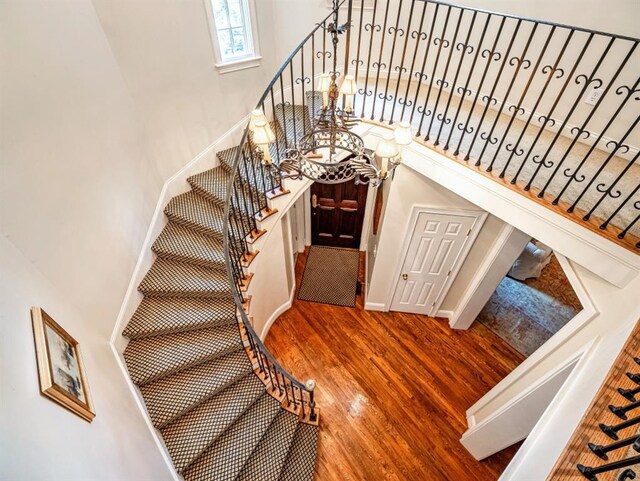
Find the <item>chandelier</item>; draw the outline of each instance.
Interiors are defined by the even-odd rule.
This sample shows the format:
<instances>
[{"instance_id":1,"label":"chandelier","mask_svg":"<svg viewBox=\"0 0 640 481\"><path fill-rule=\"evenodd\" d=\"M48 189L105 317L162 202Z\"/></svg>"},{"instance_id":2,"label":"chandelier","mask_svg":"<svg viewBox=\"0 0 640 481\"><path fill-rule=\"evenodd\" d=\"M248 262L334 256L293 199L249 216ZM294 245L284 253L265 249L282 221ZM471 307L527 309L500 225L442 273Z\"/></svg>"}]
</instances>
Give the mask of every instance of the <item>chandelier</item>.
<instances>
[{"instance_id":1,"label":"chandelier","mask_svg":"<svg viewBox=\"0 0 640 481\"><path fill-rule=\"evenodd\" d=\"M337 81L337 47L340 35L350 28L349 24L338 25L338 0L334 0L333 22L326 27L327 32L331 35L333 47L333 69L328 73L324 73L320 76L317 89L322 95L322 107L313 120L311 131L300 138L294 148L286 149L284 157L277 164L273 162L268 148L276 139L263 111L258 109L252 112L249 128L253 143L256 147L255 152L265 166L294 180L300 179L304 177L319 183L336 184L355 179L356 184L368 183L374 186L380 185L401 162L401 149L412 142L411 126L406 122L400 122L393 132L386 132L378 144L374 156L370 150L366 149L363 139L351 130L359 121L354 114L355 99L358 89L354 75L346 74L338 88ZM341 96L343 108L338 105ZM377 158L378 166L374 165Z\"/></svg>"}]
</instances>

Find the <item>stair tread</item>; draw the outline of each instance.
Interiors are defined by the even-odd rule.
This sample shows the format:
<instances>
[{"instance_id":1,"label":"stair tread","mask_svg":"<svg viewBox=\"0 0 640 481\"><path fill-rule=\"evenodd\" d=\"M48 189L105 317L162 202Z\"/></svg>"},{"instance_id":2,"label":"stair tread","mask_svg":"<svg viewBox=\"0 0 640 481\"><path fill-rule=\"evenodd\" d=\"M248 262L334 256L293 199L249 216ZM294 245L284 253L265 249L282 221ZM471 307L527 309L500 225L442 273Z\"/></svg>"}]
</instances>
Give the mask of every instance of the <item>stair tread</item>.
<instances>
[{"instance_id":1,"label":"stair tread","mask_svg":"<svg viewBox=\"0 0 640 481\"><path fill-rule=\"evenodd\" d=\"M215 204L225 207L228 184L231 178L231 173L221 166L217 167L195 175L187 179L194 191L195 191ZM261 210L260 204L265 205L266 199L265 195L255 188L250 188L250 184L236 182L237 189L236 191L239 195L243 193L242 200L239 205L243 212L253 215Z\"/></svg>"},{"instance_id":2,"label":"stair tread","mask_svg":"<svg viewBox=\"0 0 640 481\"><path fill-rule=\"evenodd\" d=\"M131 339L141 338L156 335L160 335L170 332L178 332L220 325L237 323L235 302L230 297L209 299L170 297L145 297L140 304L122 334Z\"/></svg>"},{"instance_id":3,"label":"stair tread","mask_svg":"<svg viewBox=\"0 0 640 481\"><path fill-rule=\"evenodd\" d=\"M236 481L251 481L255 480L266 481L277 481L283 468L286 459L298 425L298 416L288 411L281 409L256 448L236 479Z\"/></svg>"},{"instance_id":4,"label":"stair tread","mask_svg":"<svg viewBox=\"0 0 640 481\"><path fill-rule=\"evenodd\" d=\"M178 370L221 356L237 349L242 343L237 325L230 324L217 327L152 337L131 341L125 350L124 355L131 378L135 384L141 385L160 378Z\"/></svg>"},{"instance_id":5,"label":"stair tread","mask_svg":"<svg viewBox=\"0 0 640 481\"><path fill-rule=\"evenodd\" d=\"M184 481L225 481L235 479L275 417L281 409L280 402L265 392L258 400L254 403L184 471Z\"/></svg>"},{"instance_id":6,"label":"stair tread","mask_svg":"<svg viewBox=\"0 0 640 481\"><path fill-rule=\"evenodd\" d=\"M160 257L171 260L186 262L223 269L225 265L224 262L224 249L222 240L202 233L193 229L187 227L170 221L165 227L152 246L152 251Z\"/></svg>"},{"instance_id":7,"label":"stair tread","mask_svg":"<svg viewBox=\"0 0 640 481\"><path fill-rule=\"evenodd\" d=\"M161 431L163 438L177 470L181 472L238 418L265 392L264 385L255 374L252 373L229 386L187 413L166 426Z\"/></svg>"},{"instance_id":8,"label":"stair tread","mask_svg":"<svg viewBox=\"0 0 640 481\"><path fill-rule=\"evenodd\" d=\"M227 276L226 270L219 269L165 259L157 258L151 268L147 273L137 289L147 297L159 297L163 296L176 297L231 297L231 290Z\"/></svg>"},{"instance_id":9,"label":"stair tread","mask_svg":"<svg viewBox=\"0 0 640 481\"><path fill-rule=\"evenodd\" d=\"M202 196L193 191L190 191L172 198L166 207L164 212L170 220L193 229L204 234L214 236L221 240L223 236L223 229L224 209L221 207L212 203Z\"/></svg>"},{"instance_id":10,"label":"stair tread","mask_svg":"<svg viewBox=\"0 0 640 481\"><path fill-rule=\"evenodd\" d=\"M253 370L246 353L242 347L238 347L236 351L227 354L144 385L140 389L150 416L154 425L159 428L203 402L224 388L232 382L245 376Z\"/></svg>"},{"instance_id":11,"label":"stair tread","mask_svg":"<svg viewBox=\"0 0 640 481\"><path fill-rule=\"evenodd\" d=\"M279 481L313 481L317 451L318 427L303 423L299 423L285 463L284 468L280 476Z\"/></svg>"}]
</instances>

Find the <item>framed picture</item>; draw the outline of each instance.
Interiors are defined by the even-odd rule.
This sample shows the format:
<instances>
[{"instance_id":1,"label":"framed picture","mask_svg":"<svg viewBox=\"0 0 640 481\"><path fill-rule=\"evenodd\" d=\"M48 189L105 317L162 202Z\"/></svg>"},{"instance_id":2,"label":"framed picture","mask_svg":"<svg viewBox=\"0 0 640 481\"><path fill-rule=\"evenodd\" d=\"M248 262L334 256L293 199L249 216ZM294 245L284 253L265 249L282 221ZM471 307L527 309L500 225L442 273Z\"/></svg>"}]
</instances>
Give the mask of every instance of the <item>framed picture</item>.
<instances>
[{"instance_id":1,"label":"framed picture","mask_svg":"<svg viewBox=\"0 0 640 481\"><path fill-rule=\"evenodd\" d=\"M87 421L91 422L95 416L80 355L78 342L74 339L43 310L34 306L31 310L41 393L57 402Z\"/></svg>"}]
</instances>

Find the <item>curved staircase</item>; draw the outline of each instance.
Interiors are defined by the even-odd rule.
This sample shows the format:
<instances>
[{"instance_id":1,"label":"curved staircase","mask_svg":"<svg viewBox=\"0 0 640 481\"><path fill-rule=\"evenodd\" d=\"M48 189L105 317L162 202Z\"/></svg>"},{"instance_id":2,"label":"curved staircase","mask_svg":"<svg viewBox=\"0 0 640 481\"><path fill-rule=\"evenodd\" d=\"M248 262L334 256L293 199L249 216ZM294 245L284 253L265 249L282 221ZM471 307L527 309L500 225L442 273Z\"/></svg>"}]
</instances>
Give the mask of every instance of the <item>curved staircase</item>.
<instances>
[{"instance_id":1,"label":"curved staircase","mask_svg":"<svg viewBox=\"0 0 640 481\"><path fill-rule=\"evenodd\" d=\"M224 207L233 172L233 160L238 152L235 148L218 153L221 166L188 178L192 190L173 198L164 210L169 221L151 248L158 257L138 287L144 298L122 334L131 339L124 353L130 376L139 389L153 424L161 435L177 471L186 481L241 480L282 480L301 481L313 479L318 431L317 422L310 421L302 406L289 402L287 394L273 384L273 377L257 360L247 329L239 317L226 269L224 243ZM256 220L264 219L273 209L261 209L267 198L262 180L250 171L242 180L244 215L248 217L257 211ZM287 143L279 126L274 125L280 140ZM250 261L257 255L257 250L246 254ZM250 234L256 238L263 230Z\"/></svg>"}]
</instances>

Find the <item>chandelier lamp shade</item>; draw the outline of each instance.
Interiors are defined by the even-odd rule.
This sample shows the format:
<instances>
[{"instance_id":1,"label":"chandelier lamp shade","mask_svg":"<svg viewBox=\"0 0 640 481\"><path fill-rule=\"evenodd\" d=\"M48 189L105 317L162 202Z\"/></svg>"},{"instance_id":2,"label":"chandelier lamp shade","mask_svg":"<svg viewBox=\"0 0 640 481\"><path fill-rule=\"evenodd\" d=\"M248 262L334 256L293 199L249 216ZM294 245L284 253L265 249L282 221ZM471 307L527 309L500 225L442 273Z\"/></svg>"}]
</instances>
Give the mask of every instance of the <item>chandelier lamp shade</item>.
<instances>
[{"instance_id":1,"label":"chandelier lamp shade","mask_svg":"<svg viewBox=\"0 0 640 481\"><path fill-rule=\"evenodd\" d=\"M354 104L354 100L357 93L357 86L356 81L353 75L347 74L344 78L339 91L340 94L344 95L344 108L345 112L349 114L353 113Z\"/></svg>"},{"instance_id":2,"label":"chandelier lamp shade","mask_svg":"<svg viewBox=\"0 0 640 481\"><path fill-rule=\"evenodd\" d=\"M249 126L249 130L252 132L256 131L255 130L255 126L257 122L262 121L268 124L267 118L266 117L264 113L261 109L256 109L251 112L251 116Z\"/></svg>"},{"instance_id":3,"label":"chandelier lamp shade","mask_svg":"<svg viewBox=\"0 0 640 481\"><path fill-rule=\"evenodd\" d=\"M340 25L338 21L338 0L334 0L333 21L324 28L331 35L333 48L333 64L331 70L320 75L317 85L317 92L322 94L322 108L317 112L313 112L311 130L295 140L295 145L285 149L283 156L273 163L268 146L275 141L275 136L263 111L259 109L253 110L249 124L250 135L255 146L255 156L276 175L284 174L293 181L304 177L319 183L336 184L354 180L356 184L368 183L374 186L380 185L401 162L401 149L412 142L411 126L405 122L398 123L393 132L387 132L378 144L375 154L365 148L364 140L352 130L360 121L354 114L355 99L358 92L357 79L346 71L338 88L337 48L340 34L347 32L350 27L349 23ZM375 166L377 157L379 167ZM338 105L341 99L342 108Z\"/></svg>"},{"instance_id":4,"label":"chandelier lamp shade","mask_svg":"<svg viewBox=\"0 0 640 481\"><path fill-rule=\"evenodd\" d=\"M263 157L263 163L266 165L271 165L272 161L269 149L269 145L275 141L276 137L268 123L261 119L256 121L253 127L253 142L261 152Z\"/></svg>"},{"instance_id":5,"label":"chandelier lamp shade","mask_svg":"<svg viewBox=\"0 0 640 481\"><path fill-rule=\"evenodd\" d=\"M394 130L394 135L395 143L399 146L400 150L407 146L411 144L413 136L409 122L403 121L398 123Z\"/></svg>"},{"instance_id":6,"label":"chandelier lamp shade","mask_svg":"<svg viewBox=\"0 0 640 481\"><path fill-rule=\"evenodd\" d=\"M329 93L331 89L332 81L332 76L328 73L323 73L320 77L318 85L318 91L322 93L323 108L327 108L329 105Z\"/></svg>"}]
</instances>

